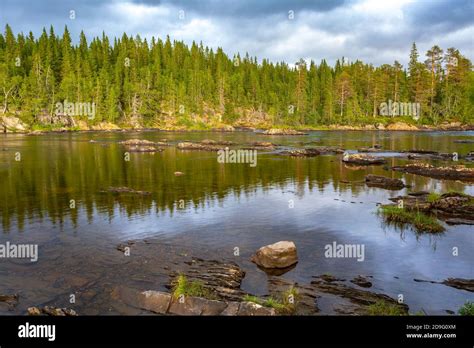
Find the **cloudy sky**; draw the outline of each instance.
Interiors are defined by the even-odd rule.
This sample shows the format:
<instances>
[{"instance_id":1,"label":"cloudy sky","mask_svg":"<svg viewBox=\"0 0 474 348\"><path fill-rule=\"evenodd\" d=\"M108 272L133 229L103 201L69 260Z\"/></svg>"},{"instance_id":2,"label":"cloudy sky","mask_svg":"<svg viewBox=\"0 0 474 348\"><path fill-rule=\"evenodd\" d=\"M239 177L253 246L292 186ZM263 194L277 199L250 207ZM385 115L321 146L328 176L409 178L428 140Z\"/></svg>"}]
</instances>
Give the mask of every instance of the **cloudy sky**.
<instances>
[{"instance_id":1,"label":"cloudy sky","mask_svg":"<svg viewBox=\"0 0 474 348\"><path fill-rule=\"evenodd\" d=\"M67 25L76 41L81 30L90 38L105 33L110 36L121 36L123 32L148 38L152 36L164 38L167 34L172 38L190 43L194 40L214 48L221 46L229 55L238 52L276 61L296 62L299 58L312 59L318 62L325 57L332 65L337 58L344 56L352 60L358 59L375 64L391 63L396 59L406 65L412 41L416 42L423 59L427 49L436 43L443 48L456 47L469 59L474 60L474 0L285 0L79 0L0 0L0 23L3 28L6 23L10 24L15 33L32 31L36 36L45 27L54 26L58 34Z\"/></svg>"}]
</instances>

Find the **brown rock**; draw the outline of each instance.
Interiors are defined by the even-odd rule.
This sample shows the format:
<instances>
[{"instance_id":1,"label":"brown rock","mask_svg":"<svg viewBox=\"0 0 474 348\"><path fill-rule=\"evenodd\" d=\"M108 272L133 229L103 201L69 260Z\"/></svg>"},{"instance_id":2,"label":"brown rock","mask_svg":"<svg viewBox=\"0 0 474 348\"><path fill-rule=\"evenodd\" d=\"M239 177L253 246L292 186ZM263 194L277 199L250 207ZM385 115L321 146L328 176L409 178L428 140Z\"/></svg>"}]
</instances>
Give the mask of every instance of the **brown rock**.
<instances>
[{"instance_id":1,"label":"brown rock","mask_svg":"<svg viewBox=\"0 0 474 348\"><path fill-rule=\"evenodd\" d=\"M290 241L282 241L265 246L259 249L253 257L252 255L251 261L262 267L267 268L286 268L298 262L297 252L296 247L294 243Z\"/></svg>"},{"instance_id":2,"label":"brown rock","mask_svg":"<svg viewBox=\"0 0 474 348\"><path fill-rule=\"evenodd\" d=\"M158 291L149 290L140 293L138 297L138 307L151 311L155 313L163 314L167 313L169 307L171 302L171 294Z\"/></svg>"},{"instance_id":3,"label":"brown rock","mask_svg":"<svg viewBox=\"0 0 474 348\"><path fill-rule=\"evenodd\" d=\"M183 301L179 298L180 299L173 299L169 309L169 313L177 315L218 315L226 309L227 305L226 303L222 301L210 300L198 297L186 296Z\"/></svg>"},{"instance_id":4,"label":"brown rock","mask_svg":"<svg viewBox=\"0 0 474 348\"><path fill-rule=\"evenodd\" d=\"M272 308L268 308L258 304L251 302L242 302L240 305L239 310L237 314L239 316L274 316L276 315L276 311Z\"/></svg>"},{"instance_id":5,"label":"brown rock","mask_svg":"<svg viewBox=\"0 0 474 348\"><path fill-rule=\"evenodd\" d=\"M372 186L385 188L390 189L401 189L405 187L405 185L402 180L399 179L389 178L382 176L374 175L370 174L365 177L365 181L368 186Z\"/></svg>"}]
</instances>

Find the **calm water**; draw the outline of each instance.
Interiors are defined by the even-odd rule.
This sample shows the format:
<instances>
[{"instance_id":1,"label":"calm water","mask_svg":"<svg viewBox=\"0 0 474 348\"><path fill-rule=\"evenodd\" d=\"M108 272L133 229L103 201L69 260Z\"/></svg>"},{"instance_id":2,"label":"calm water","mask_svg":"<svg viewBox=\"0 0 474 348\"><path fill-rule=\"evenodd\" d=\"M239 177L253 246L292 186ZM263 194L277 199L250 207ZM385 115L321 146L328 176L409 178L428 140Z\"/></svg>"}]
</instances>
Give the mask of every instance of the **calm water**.
<instances>
[{"instance_id":1,"label":"calm water","mask_svg":"<svg viewBox=\"0 0 474 348\"><path fill-rule=\"evenodd\" d=\"M261 295L266 294L266 275L247 260L261 246L281 240L293 240L297 245L300 263L283 277L303 283L310 283L312 276L327 273L351 279L359 274L373 276L373 290L395 296L402 293L412 312L423 309L429 314L444 314L446 309L456 311L467 300L474 300L472 293L436 284L414 282L413 277L439 281L449 277L474 278L474 226L449 226L443 235L418 235L410 230L400 230L384 225L377 215L377 203L389 203L388 198L411 191L425 190L443 192L454 189L474 195L474 184L439 180L388 171L381 166L351 167L342 164L340 155L311 158L291 158L271 152L259 152L257 166L253 168L246 164L218 164L215 153L177 150L173 145L161 153L132 153L129 161L125 161L120 140L136 138L158 141L166 138L172 143L185 140L198 141L205 139L228 140L243 144L258 141L270 141L285 146L300 147L305 142L315 141L315 145L333 145L352 150L379 144L388 151L421 149L464 154L474 150L474 144L453 143L457 139L474 139L474 132L430 133L390 132L316 132L300 137L270 137L247 132L223 133L177 133L152 131L132 133L94 133L52 134L39 136L5 135L0 136L0 243L37 243L39 247L39 262L0 259L0 293L20 292L20 305L12 311L0 306L0 314L23 313L27 307L48 302L63 296L93 279L97 291L114 283L127 282L119 271L123 265L118 259L116 245L123 241L144 239L197 251L211 258L221 257L234 260L248 272L243 284L244 290ZM365 260L359 263L354 259L329 259L324 257L324 245L334 243L365 244ZM412 188L394 191L366 187L362 181L367 173L403 178ZM97 295L81 305L82 313L90 314L122 312L110 309L107 300ZM123 186L151 192L149 196L105 194L100 191L111 186ZM390 165L405 163L403 159L390 157ZM452 256L453 247L459 247L459 256ZM184 172L185 176L175 177L174 171ZM14 161L17 153L21 155L21 161ZM71 199L77 207L70 209ZM236 246L241 255L234 256Z\"/></svg>"}]
</instances>

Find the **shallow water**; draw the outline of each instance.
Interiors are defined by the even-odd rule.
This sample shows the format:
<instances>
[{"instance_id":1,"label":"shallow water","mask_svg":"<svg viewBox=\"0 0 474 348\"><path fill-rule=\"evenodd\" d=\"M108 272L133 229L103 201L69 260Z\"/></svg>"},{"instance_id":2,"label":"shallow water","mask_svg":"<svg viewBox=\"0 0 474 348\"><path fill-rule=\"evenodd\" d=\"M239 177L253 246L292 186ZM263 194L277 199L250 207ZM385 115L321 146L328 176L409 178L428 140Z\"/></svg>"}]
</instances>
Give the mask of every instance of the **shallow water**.
<instances>
[{"instance_id":1,"label":"shallow water","mask_svg":"<svg viewBox=\"0 0 474 348\"><path fill-rule=\"evenodd\" d=\"M474 183L440 180L389 171L382 166L358 167L343 165L340 155L309 158L291 158L268 151L259 152L257 167L246 164L218 164L216 153L178 150L173 146L160 153L132 153L129 161L124 160L124 148L116 143L121 140L135 138L157 141L166 138L172 143L185 140L198 141L205 139L228 140L241 144L257 141L269 141L285 146L299 147L308 142L316 142L308 146L338 146L351 150L380 144L388 154L390 166L407 162L389 153L394 151L420 149L463 154L474 150L474 144L453 143L457 139L474 139L474 132L312 132L306 136L268 136L246 132L224 133L196 132L182 133L149 131L131 132L52 134L38 136L4 135L0 137L0 211L1 227L0 242L39 244L39 260L35 263L23 260L0 259L0 293L20 292L20 305L12 311L0 306L0 313L22 313L26 307L45 303L66 295L87 283L87 279L96 279L96 291L112 283L127 283L127 278L117 279L121 265L116 245L122 241L146 239L196 252L209 258L222 257L236 261L248 273L243 283L244 290L259 295L266 294L266 275L247 259L261 246L281 240L293 240L298 247L299 263L283 277L303 283L311 282L313 276L326 273L350 279L360 274L373 276L373 290L395 297L402 294L412 313L422 309L429 314L446 314L445 310L456 311L467 300L474 300L472 293L438 284L413 282L414 278L440 281L449 277L474 278L474 226L447 226L447 231L440 235L418 235L409 229L401 230L385 225L377 215L377 203L389 203L388 198L419 190L444 192L454 190L474 194ZM366 257L362 263L353 258L337 259L324 257L325 245L334 243L364 244ZM395 191L366 187L363 182L365 175L371 173L404 179L411 188ZM81 305L84 313L107 314L110 310L108 301L98 296ZM111 186L123 186L151 192L150 196L108 194L101 191ZM453 256L453 247L459 248L459 256ZM174 176L175 171L185 172L185 176ZM71 199L75 201L75 208L70 208Z\"/></svg>"}]
</instances>

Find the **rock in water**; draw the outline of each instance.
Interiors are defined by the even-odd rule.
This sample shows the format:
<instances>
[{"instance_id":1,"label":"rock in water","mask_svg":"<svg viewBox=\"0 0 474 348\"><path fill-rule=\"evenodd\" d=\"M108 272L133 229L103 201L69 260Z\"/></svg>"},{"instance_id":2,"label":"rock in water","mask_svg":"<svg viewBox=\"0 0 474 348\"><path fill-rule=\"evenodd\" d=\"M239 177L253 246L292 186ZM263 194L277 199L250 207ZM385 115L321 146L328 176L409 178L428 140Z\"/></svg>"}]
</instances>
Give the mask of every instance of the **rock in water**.
<instances>
[{"instance_id":1,"label":"rock in water","mask_svg":"<svg viewBox=\"0 0 474 348\"><path fill-rule=\"evenodd\" d=\"M269 245L263 247L257 250L256 254L252 256L251 261L262 267L267 268L286 268L297 263L298 262L297 251L294 242L290 241L279 241L279 242Z\"/></svg>"},{"instance_id":2,"label":"rock in water","mask_svg":"<svg viewBox=\"0 0 474 348\"><path fill-rule=\"evenodd\" d=\"M389 189L401 189L405 187L403 181L399 179L389 178L382 176L374 175L370 174L365 177L365 181L368 186L372 186L384 188Z\"/></svg>"}]
</instances>

